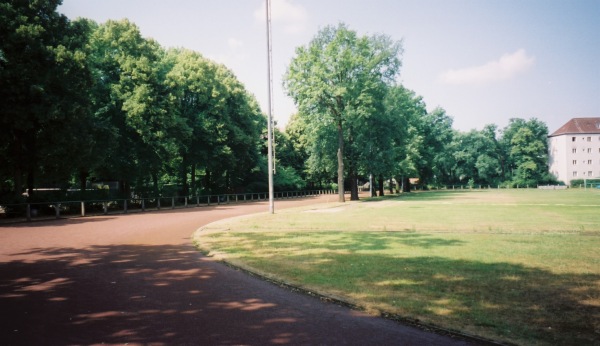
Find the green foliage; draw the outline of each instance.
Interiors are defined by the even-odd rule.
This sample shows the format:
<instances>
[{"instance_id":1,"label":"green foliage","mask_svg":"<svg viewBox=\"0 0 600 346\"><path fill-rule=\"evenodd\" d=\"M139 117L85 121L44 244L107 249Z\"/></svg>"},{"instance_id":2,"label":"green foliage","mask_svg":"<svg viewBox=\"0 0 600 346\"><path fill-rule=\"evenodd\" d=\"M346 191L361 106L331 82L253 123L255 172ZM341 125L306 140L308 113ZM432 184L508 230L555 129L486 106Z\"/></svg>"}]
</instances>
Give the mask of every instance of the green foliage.
<instances>
[{"instance_id":1,"label":"green foliage","mask_svg":"<svg viewBox=\"0 0 600 346\"><path fill-rule=\"evenodd\" d=\"M549 174L547 168L548 157L546 140L548 133L546 125L536 119L527 120L519 119L511 119L509 125L498 134L495 125L486 125L482 131L472 130L465 133L455 132L451 145L445 149L446 157L452 157L454 162L446 167L446 184L463 183L472 178L476 184L493 185L501 184L505 186L535 186L539 184L551 184L556 183L556 179Z\"/></svg>"},{"instance_id":2,"label":"green foliage","mask_svg":"<svg viewBox=\"0 0 600 346\"><path fill-rule=\"evenodd\" d=\"M2 1L0 7L0 137L0 199L20 201L26 188L33 199L35 187L66 188L79 187L83 199L90 181L118 181L120 194L157 195L163 185L174 184L181 187L179 194L241 191L266 187L266 144L264 132L266 120L256 101L230 70L205 58L199 53L183 49L165 49L153 40L144 38L135 24L125 20L97 23L86 19L70 20L56 12L59 0ZM547 171L547 126L538 120L513 119L499 134L495 125L464 133L452 131L452 119L441 107L429 112L420 96L396 83L401 63L402 44L384 35L361 36L344 25L324 27L306 46L299 47L284 77L284 86L299 108L284 132L275 131L278 174L274 181L278 190L328 187L335 179L342 200L344 188L350 187L353 199L357 199L357 181L373 175L380 184L392 177L406 183L408 178L419 178L421 184L432 186L457 183L529 185L555 183Z\"/></svg>"},{"instance_id":3,"label":"green foliage","mask_svg":"<svg viewBox=\"0 0 600 346\"><path fill-rule=\"evenodd\" d=\"M11 194L17 199L25 185L32 195L34 187L71 187L70 182L77 181L84 196L88 180L119 181L121 193L129 195L134 187L141 194L157 194L165 183L181 184L183 195L193 191L233 191L242 188L258 165L261 129L267 124L253 96L248 93L231 71L204 58L199 53L183 50L165 51L157 42L143 38L137 26L127 20L109 21L100 25L82 18L72 22L55 11L59 1L37 1L9 1L0 3L0 95L3 101L0 105L0 134L7 139L0 144L0 176L2 195Z\"/></svg>"},{"instance_id":4,"label":"green foliage","mask_svg":"<svg viewBox=\"0 0 600 346\"><path fill-rule=\"evenodd\" d=\"M303 122L307 127L305 133L308 138L309 170L317 174L324 166L327 171L336 162L340 201L344 201L343 190L345 173L355 187L356 176L361 165L359 152L367 144L361 141L361 131L365 131L365 122L381 113L383 100L388 86L394 83L400 67L401 44L384 35L360 36L340 23L337 27L328 26L320 31L307 46L297 48L296 55L292 60L284 77L284 86L299 108L299 116L306 117Z\"/></svg>"},{"instance_id":5,"label":"green foliage","mask_svg":"<svg viewBox=\"0 0 600 346\"><path fill-rule=\"evenodd\" d=\"M294 168L284 166L280 166L274 176L274 188L279 191L294 191L301 190L305 189L306 185L305 181L301 178Z\"/></svg>"},{"instance_id":6,"label":"green foliage","mask_svg":"<svg viewBox=\"0 0 600 346\"><path fill-rule=\"evenodd\" d=\"M77 152L70 147L82 143L80 133L84 133L89 128L87 121L89 102L85 94L91 83L91 77L85 63L84 38L87 32L85 27L71 22L55 11L60 1L42 0L38 1L5 1L0 4L0 100L0 137L4 139L0 145L0 157L3 163L0 167L0 180L11 180L10 193L17 197L25 186L33 195L36 180L43 176L48 185L56 185L68 179L71 172L77 165Z\"/></svg>"},{"instance_id":7,"label":"green foliage","mask_svg":"<svg viewBox=\"0 0 600 346\"><path fill-rule=\"evenodd\" d=\"M257 165L260 132L266 123L258 108L257 102L244 88L229 70L206 59L198 53L186 50L170 50L166 59L173 66L167 75L167 84L169 88L172 112L178 116L181 126L176 137L180 155L182 160L174 170L179 171L180 180L184 187L184 192L188 190L188 172L191 172L191 189L194 190L197 183L195 176L197 170L204 172L204 188L208 191L230 191L243 184L247 174Z\"/></svg>"}]
</instances>

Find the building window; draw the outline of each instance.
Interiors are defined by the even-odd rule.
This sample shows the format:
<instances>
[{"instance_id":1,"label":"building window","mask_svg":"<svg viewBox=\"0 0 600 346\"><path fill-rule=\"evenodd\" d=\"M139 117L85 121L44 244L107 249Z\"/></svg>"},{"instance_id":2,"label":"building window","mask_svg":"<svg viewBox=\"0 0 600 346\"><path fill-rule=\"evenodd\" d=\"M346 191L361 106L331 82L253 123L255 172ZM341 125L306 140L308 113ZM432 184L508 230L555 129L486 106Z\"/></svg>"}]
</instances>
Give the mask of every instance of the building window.
<instances>
[{"instance_id":1,"label":"building window","mask_svg":"<svg viewBox=\"0 0 600 346\"><path fill-rule=\"evenodd\" d=\"M572 142L575 142L576 141L576 137L572 137Z\"/></svg>"},{"instance_id":2,"label":"building window","mask_svg":"<svg viewBox=\"0 0 600 346\"><path fill-rule=\"evenodd\" d=\"M577 160L573 160L572 162L574 166L575 165L577 164Z\"/></svg>"},{"instance_id":3,"label":"building window","mask_svg":"<svg viewBox=\"0 0 600 346\"><path fill-rule=\"evenodd\" d=\"M591 142L591 137L587 137L587 141L590 142Z\"/></svg>"},{"instance_id":4,"label":"building window","mask_svg":"<svg viewBox=\"0 0 600 346\"><path fill-rule=\"evenodd\" d=\"M592 171L588 171L588 176L591 177L592 175Z\"/></svg>"},{"instance_id":5,"label":"building window","mask_svg":"<svg viewBox=\"0 0 600 346\"><path fill-rule=\"evenodd\" d=\"M592 160L588 160L588 164L592 165L590 164L592 164Z\"/></svg>"},{"instance_id":6,"label":"building window","mask_svg":"<svg viewBox=\"0 0 600 346\"><path fill-rule=\"evenodd\" d=\"M577 177L577 171L573 171L573 177Z\"/></svg>"},{"instance_id":7,"label":"building window","mask_svg":"<svg viewBox=\"0 0 600 346\"><path fill-rule=\"evenodd\" d=\"M576 148L573 148L572 151L572 153L576 153L577 149L576 151Z\"/></svg>"},{"instance_id":8,"label":"building window","mask_svg":"<svg viewBox=\"0 0 600 346\"><path fill-rule=\"evenodd\" d=\"M589 153L591 153L591 148L588 148L587 151Z\"/></svg>"}]
</instances>

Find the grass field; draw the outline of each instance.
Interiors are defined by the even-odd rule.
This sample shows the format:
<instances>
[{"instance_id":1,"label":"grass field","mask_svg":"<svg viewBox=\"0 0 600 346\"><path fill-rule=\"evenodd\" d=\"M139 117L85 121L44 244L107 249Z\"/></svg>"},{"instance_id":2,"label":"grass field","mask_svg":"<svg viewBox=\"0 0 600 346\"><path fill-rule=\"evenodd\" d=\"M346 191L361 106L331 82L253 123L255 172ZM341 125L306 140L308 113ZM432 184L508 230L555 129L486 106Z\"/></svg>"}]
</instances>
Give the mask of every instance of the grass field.
<instances>
[{"instance_id":1,"label":"grass field","mask_svg":"<svg viewBox=\"0 0 600 346\"><path fill-rule=\"evenodd\" d=\"M293 285L347 301L374 313L391 314L504 342L528 345L600 345L600 190L523 190L446 191L414 193L355 202L326 204L226 220L208 226L195 234L195 241L201 249L234 264Z\"/></svg>"}]
</instances>

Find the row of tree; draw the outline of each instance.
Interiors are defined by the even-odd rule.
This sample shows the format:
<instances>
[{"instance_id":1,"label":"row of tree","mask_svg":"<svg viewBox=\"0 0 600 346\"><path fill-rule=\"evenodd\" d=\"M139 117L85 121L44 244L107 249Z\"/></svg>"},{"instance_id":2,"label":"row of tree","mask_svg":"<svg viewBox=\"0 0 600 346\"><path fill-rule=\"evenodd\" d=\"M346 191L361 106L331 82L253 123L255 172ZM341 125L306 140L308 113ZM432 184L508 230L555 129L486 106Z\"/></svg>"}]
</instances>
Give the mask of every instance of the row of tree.
<instances>
[{"instance_id":1,"label":"row of tree","mask_svg":"<svg viewBox=\"0 0 600 346\"><path fill-rule=\"evenodd\" d=\"M381 195L384 180L395 178L406 190L410 189L409 178L419 178L420 184L429 185L464 184L491 184L508 183L516 185L533 185L554 180L547 172L547 140L548 130L545 124L537 120L512 119L507 127L500 132L495 125L488 125L481 131L459 132L452 129L452 119L440 107L428 113L422 98L395 82L400 68L401 42L395 42L385 35L361 36L341 24L336 27L326 27L306 46L298 48L285 76L285 87L298 106L299 112L288 125L287 134L294 147L304 159L295 161L306 163L294 166L294 162L285 162L303 172L308 180L328 180L337 176L340 202L344 200L343 190L349 187L352 199L358 199L358 184L368 176L374 176Z\"/></svg>"},{"instance_id":2,"label":"row of tree","mask_svg":"<svg viewBox=\"0 0 600 346\"><path fill-rule=\"evenodd\" d=\"M122 194L159 195L166 185L176 186L168 194L197 194L267 190L266 129L267 121L254 98L225 66L214 63L195 52L183 49L165 49L153 40L143 38L135 25L126 20L98 24L87 19L69 20L55 11L61 0L20 1L0 1L0 188L3 200L17 201L26 190L35 199L35 188L75 188L84 195L92 182L117 181ZM352 199L358 199L358 184L373 177L382 194L384 182L393 178L408 189L410 178L418 178L423 185L509 183L525 185L553 180L547 173L547 127L537 120L514 119L501 131L491 124L481 131L459 132L452 129L452 118L441 108L428 112L422 98L396 82L401 65L402 44L384 35L361 36L341 24L321 30L307 46L299 47L284 77L284 86L300 109L284 131L276 130L277 173L275 179L276 189L296 189L329 186L336 180L342 201L345 188L350 189Z\"/></svg>"},{"instance_id":3,"label":"row of tree","mask_svg":"<svg viewBox=\"0 0 600 346\"><path fill-rule=\"evenodd\" d=\"M1 1L0 6L0 159L0 184L5 198L19 199L25 189L33 197L37 187L66 189L77 185L83 193L92 181L119 181L121 193L130 194L133 187L138 194L158 194L162 184L176 184L181 194L234 191L261 180L266 168L261 151L264 145L263 130L266 126L266 120L255 99L226 67L215 63L195 52L183 49L164 49L157 42L142 37L138 28L127 20L107 22L101 25L86 19L71 21L55 11L60 0L37 1Z\"/></svg>"}]
</instances>

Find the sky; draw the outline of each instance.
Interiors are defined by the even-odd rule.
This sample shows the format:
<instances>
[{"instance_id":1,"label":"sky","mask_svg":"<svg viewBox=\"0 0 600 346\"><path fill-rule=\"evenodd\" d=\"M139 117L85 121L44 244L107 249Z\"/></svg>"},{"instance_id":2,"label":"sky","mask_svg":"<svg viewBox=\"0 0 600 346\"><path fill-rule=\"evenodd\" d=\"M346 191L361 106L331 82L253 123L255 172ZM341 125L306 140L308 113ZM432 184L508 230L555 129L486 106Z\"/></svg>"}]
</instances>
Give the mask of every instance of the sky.
<instances>
[{"instance_id":1,"label":"sky","mask_svg":"<svg viewBox=\"0 0 600 346\"><path fill-rule=\"evenodd\" d=\"M510 118L536 118L546 123L551 134L573 117L600 117L600 0L272 0L273 117L282 129L296 110L293 100L287 96L282 86L282 78L298 47L308 45L322 28L343 23L360 35L384 34L403 44L402 66L398 82L422 97L429 111L441 106L453 120L453 127L459 131L479 130L489 123L504 129ZM227 66L256 98L266 115L268 108L267 45L265 0L64 0L58 11L70 18L85 17L100 23L127 18L138 26L143 36L154 39L164 47L182 47L196 51L210 59Z\"/></svg>"}]
</instances>

